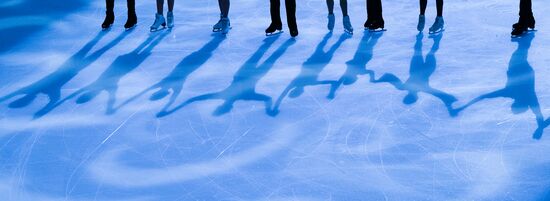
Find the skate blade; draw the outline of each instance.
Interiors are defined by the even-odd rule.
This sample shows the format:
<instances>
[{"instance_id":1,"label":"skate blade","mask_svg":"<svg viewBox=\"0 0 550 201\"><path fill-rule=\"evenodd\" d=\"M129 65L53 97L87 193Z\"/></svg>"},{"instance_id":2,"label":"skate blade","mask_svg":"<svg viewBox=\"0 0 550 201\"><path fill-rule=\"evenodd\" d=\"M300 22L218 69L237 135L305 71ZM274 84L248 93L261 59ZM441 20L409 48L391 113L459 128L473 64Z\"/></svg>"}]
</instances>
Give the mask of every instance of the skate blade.
<instances>
[{"instance_id":1,"label":"skate blade","mask_svg":"<svg viewBox=\"0 0 550 201\"><path fill-rule=\"evenodd\" d=\"M125 27L125 31L129 31L134 29L137 25L133 25L132 27L126 28Z\"/></svg>"},{"instance_id":2,"label":"skate blade","mask_svg":"<svg viewBox=\"0 0 550 201\"><path fill-rule=\"evenodd\" d=\"M370 32L384 32L388 30L384 28L372 29L367 28L364 30L368 30Z\"/></svg>"},{"instance_id":3,"label":"skate blade","mask_svg":"<svg viewBox=\"0 0 550 201\"><path fill-rule=\"evenodd\" d=\"M166 29L166 27L161 27L163 28L152 28L151 27L150 32L156 32Z\"/></svg>"},{"instance_id":4,"label":"skate blade","mask_svg":"<svg viewBox=\"0 0 550 201\"><path fill-rule=\"evenodd\" d=\"M353 31L348 30L344 30L344 32L350 35L353 35Z\"/></svg>"},{"instance_id":5,"label":"skate blade","mask_svg":"<svg viewBox=\"0 0 550 201\"><path fill-rule=\"evenodd\" d=\"M429 34L437 34L441 33L445 31L445 29L442 29L434 31L429 31Z\"/></svg>"},{"instance_id":6,"label":"skate blade","mask_svg":"<svg viewBox=\"0 0 550 201\"><path fill-rule=\"evenodd\" d=\"M102 31L107 31L111 29L112 25L112 24L107 27L105 28L102 27Z\"/></svg>"},{"instance_id":7,"label":"skate blade","mask_svg":"<svg viewBox=\"0 0 550 201\"><path fill-rule=\"evenodd\" d=\"M281 30L277 30L277 31L270 33L266 33L266 36L269 36L267 37L272 36L279 35L283 33L283 31Z\"/></svg>"},{"instance_id":8,"label":"skate blade","mask_svg":"<svg viewBox=\"0 0 550 201\"><path fill-rule=\"evenodd\" d=\"M223 29L220 28L213 28L212 32L219 32Z\"/></svg>"}]
</instances>

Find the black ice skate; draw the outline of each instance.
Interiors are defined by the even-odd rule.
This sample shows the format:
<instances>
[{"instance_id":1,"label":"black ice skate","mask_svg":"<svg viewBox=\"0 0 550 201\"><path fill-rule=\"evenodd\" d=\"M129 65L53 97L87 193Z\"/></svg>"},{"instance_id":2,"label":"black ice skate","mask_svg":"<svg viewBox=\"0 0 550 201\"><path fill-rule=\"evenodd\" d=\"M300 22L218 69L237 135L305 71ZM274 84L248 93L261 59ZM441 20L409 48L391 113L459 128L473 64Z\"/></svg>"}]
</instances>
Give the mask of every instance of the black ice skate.
<instances>
[{"instance_id":1,"label":"black ice skate","mask_svg":"<svg viewBox=\"0 0 550 201\"><path fill-rule=\"evenodd\" d=\"M113 12L111 11L112 12L107 11L106 14L104 21L101 26L102 26L103 31L104 30L106 30L110 28L114 22L115 17Z\"/></svg>"},{"instance_id":2,"label":"black ice skate","mask_svg":"<svg viewBox=\"0 0 550 201\"><path fill-rule=\"evenodd\" d=\"M535 28L535 20L533 16L530 17L526 19L520 19L518 22L513 25L513 30L511 33L511 34L513 38L520 37L526 33L527 33L530 31L536 31Z\"/></svg>"},{"instance_id":3,"label":"black ice skate","mask_svg":"<svg viewBox=\"0 0 550 201\"><path fill-rule=\"evenodd\" d=\"M282 29L282 23L271 23L269 27L265 30L266 34L266 36L271 36L281 34L283 32Z\"/></svg>"},{"instance_id":4,"label":"black ice skate","mask_svg":"<svg viewBox=\"0 0 550 201\"><path fill-rule=\"evenodd\" d=\"M124 26L126 30L129 30L133 28L137 25L137 16L135 12L129 12L128 14L128 18Z\"/></svg>"}]
</instances>

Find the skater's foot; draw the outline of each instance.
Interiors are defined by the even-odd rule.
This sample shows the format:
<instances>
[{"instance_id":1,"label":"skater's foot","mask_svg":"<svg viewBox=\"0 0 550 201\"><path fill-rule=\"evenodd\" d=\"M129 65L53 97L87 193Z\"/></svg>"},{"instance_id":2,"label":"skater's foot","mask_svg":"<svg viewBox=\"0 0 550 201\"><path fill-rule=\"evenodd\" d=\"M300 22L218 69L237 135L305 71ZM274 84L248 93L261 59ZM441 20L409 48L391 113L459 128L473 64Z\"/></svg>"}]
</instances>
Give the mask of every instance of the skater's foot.
<instances>
[{"instance_id":1,"label":"skater's foot","mask_svg":"<svg viewBox=\"0 0 550 201\"><path fill-rule=\"evenodd\" d=\"M328 22L327 27L329 31L333 31L335 24L335 15L333 14L329 14L327 18L328 18Z\"/></svg>"},{"instance_id":2,"label":"skater's foot","mask_svg":"<svg viewBox=\"0 0 550 201\"><path fill-rule=\"evenodd\" d=\"M437 16L435 20L433 25L429 28L429 33L432 34L438 33L444 31L444 21L442 16Z\"/></svg>"},{"instance_id":3,"label":"skater's foot","mask_svg":"<svg viewBox=\"0 0 550 201\"><path fill-rule=\"evenodd\" d=\"M368 28L372 25L372 21L370 18L366 20L364 24L364 29L366 30L370 29Z\"/></svg>"},{"instance_id":4,"label":"skater's foot","mask_svg":"<svg viewBox=\"0 0 550 201\"><path fill-rule=\"evenodd\" d=\"M131 12L131 10L128 14L128 18L127 21L124 26L126 30L127 29L128 30L136 26L137 22L137 16L135 12Z\"/></svg>"},{"instance_id":5,"label":"skater's foot","mask_svg":"<svg viewBox=\"0 0 550 201\"><path fill-rule=\"evenodd\" d=\"M162 14L157 13L156 15L155 13L155 20L153 24L151 25L150 30L151 32L155 32L161 29L160 27L162 26L163 28L166 27L166 21Z\"/></svg>"},{"instance_id":6,"label":"skater's foot","mask_svg":"<svg viewBox=\"0 0 550 201\"><path fill-rule=\"evenodd\" d=\"M382 19L378 19L380 20L373 20L369 27L368 26L368 30L372 32L376 32L385 31L384 26L384 20Z\"/></svg>"},{"instance_id":7,"label":"skater's foot","mask_svg":"<svg viewBox=\"0 0 550 201\"><path fill-rule=\"evenodd\" d=\"M353 28L351 24L351 22L349 16L347 16L347 15L343 17L343 24L345 32L349 34L353 34Z\"/></svg>"},{"instance_id":8,"label":"skater's foot","mask_svg":"<svg viewBox=\"0 0 550 201\"><path fill-rule=\"evenodd\" d=\"M291 37L295 37L299 35L299 33L297 29L293 30L290 30L290 33Z\"/></svg>"},{"instance_id":9,"label":"skater's foot","mask_svg":"<svg viewBox=\"0 0 550 201\"><path fill-rule=\"evenodd\" d=\"M276 23L272 22L266 30L265 29L266 36L270 36L275 35L282 33L282 23Z\"/></svg>"},{"instance_id":10,"label":"skater's foot","mask_svg":"<svg viewBox=\"0 0 550 201\"><path fill-rule=\"evenodd\" d=\"M110 28L114 22L115 16L114 17L114 12L112 11L107 11L106 14L104 21L101 26L102 26L102 30L103 28L104 30Z\"/></svg>"},{"instance_id":11,"label":"skater's foot","mask_svg":"<svg viewBox=\"0 0 550 201\"><path fill-rule=\"evenodd\" d=\"M514 38L519 37L528 32L528 26L520 23L516 24L515 24L512 32L511 33L512 37Z\"/></svg>"},{"instance_id":12,"label":"skater's foot","mask_svg":"<svg viewBox=\"0 0 550 201\"><path fill-rule=\"evenodd\" d=\"M229 18L223 18L220 20L221 24L221 33L223 34L227 34L231 28L230 22Z\"/></svg>"},{"instance_id":13,"label":"skater's foot","mask_svg":"<svg viewBox=\"0 0 550 201\"><path fill-rule=\"evenodd\" d=\"M418 23L417 28L418 31L421 32L422 32L425 26L425 16L423 15L419 15Z\"/></svg>"},{"instance_id":14,"label":"skater's foot","mask_svg":"<svg viewBox=\"0 0 550 201\"><path fill-rule=\"evenodd\" d=\"M167 18L166 16L167 22L167 27L169 28L173 28L174 26L174 17L173 12L169 11L168 13L167 11Z\"/></svg>"}]
</instances>

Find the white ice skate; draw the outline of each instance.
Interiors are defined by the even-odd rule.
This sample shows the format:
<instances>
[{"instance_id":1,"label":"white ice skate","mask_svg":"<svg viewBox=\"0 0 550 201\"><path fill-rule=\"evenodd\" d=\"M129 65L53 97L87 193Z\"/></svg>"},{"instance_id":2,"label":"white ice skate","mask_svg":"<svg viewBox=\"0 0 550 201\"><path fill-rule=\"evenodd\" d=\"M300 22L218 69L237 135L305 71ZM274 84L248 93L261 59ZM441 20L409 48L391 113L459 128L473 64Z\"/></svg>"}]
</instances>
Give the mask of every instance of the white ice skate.
<instances>
[{"instance_id":1,"label":"white ice skate","mask_svg":"<svg viewBox=\"0 0 550 201\"><path fill-rule=\"evenodd\" d=\"M351 24L351 22L349 16L344 16L343 18L343 22L344 30L345 32L351 35L353 35L353 28Z\"/></svg>"},{"instance_id":2,"label":"white ice skate","mask_svg":"<svg viewBox=\"0 0 550 201\"><path fill-rule=\"evenodd\" d=\"M162 14L158 14L158 12L155 16L155 20L153 24L152 26L151 24L150 30L151 32L155 32L160 30L162 29L161 26L164 28L165 26L166 28L166 21Z\"/></svg>"},{"instance_id":3,"label":"white ice skate","mask_svg":"<svg viewBox=\"0 0 550 201\"><path fill-rule=\"evenodd\" d=\"M430 27L429 32L431 34L436 34L441 32L445 30L444 27L444 22L443 17L439 17L441 16L437 17L436 18L434 24Z\"/></svg>"}]
</instances>

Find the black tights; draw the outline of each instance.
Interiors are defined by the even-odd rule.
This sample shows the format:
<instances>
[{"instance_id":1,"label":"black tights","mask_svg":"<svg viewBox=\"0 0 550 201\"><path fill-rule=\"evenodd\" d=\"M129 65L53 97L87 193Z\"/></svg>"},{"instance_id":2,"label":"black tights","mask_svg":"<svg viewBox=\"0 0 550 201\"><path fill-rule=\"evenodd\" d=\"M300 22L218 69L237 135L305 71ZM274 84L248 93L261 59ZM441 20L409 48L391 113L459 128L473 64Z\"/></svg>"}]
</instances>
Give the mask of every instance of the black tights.
<instances>
[{"instance_id":1,"label":"black tights","mask_svg":"<svg viewBox=\"0 0 550 201\"><path fill-rule=\"evenodd\" d=\"M443 0L436 0L437 12L437 16L441 17L443 13ZM425 14L425 12L427 5L427 0L420 0L420 14L423 15Z\"/></svg>"},{"instance_id":2,"label":"black tights","mask_svg":"<svg viewBox=\"0 0 550 201\"><path fill-rule=\"evenodd\" d=\"M218 0L220 10L222 17L227 18L228 16L229 11L230 7L230 0Z\"/></svg>"},{"instance_id":3,"label":"black tights","mask_svg":"<svg viewBox=\"0 0 550 201\"><path fill-rule=\"evenodd\" d=\"M347 16L348 14L347 4L347 0L340 0L340 5L342 12L343 16ZM329 13L329 14L333 14L334 6L334 0L326 0L327 5Z\"/></svg>"},{"instance_id":4,"label":"black tights","mask_svg":"<svg viewBox=\"0 0 550 201\"><path fill-rule=\"evenodd\" d=\"M285 0L286 9L287 17L287 21L289 26L296 26L296 0ZM280 0L270 0L270 10L272 23L281 24L282 24L280 13Z\"/></svg>"},{"instance_id":5,"label":"black tights","mask_svg":"<svg viewBox=\"0 0 550 201\"><path fill-rule=\"evenodd\" d=\"M135 13L135 0L127 0L127 5L128 13ZM106 6L107 12L113 12L114 6L114 0L106 0Z\"/></svg>"},{"instance_id":6,"label":"black tights","mask_svg":"<svg viewBox=\"0 0 550 201\"><path fill-rule=\"evenodd\" d=\"M520 0L520 13L519 11L520 18L529 18L533 16L532 9L532 4L531 0Z\"/></svg>"},{"instance_id":7,"label":"black tights","mask_svg":"<svg viewBox=\"0 0 550 201\"><path fill-rule=\"evenodd\" d=\"M367 8L368 19L375 20L381 20L383 19L382 12L382 4L381 0L366 0Z\"/></svg>"}]
</instances>

